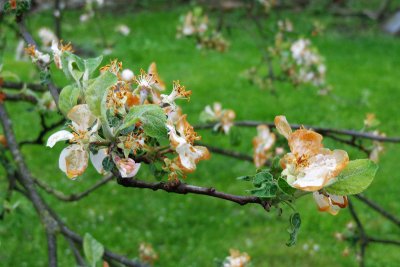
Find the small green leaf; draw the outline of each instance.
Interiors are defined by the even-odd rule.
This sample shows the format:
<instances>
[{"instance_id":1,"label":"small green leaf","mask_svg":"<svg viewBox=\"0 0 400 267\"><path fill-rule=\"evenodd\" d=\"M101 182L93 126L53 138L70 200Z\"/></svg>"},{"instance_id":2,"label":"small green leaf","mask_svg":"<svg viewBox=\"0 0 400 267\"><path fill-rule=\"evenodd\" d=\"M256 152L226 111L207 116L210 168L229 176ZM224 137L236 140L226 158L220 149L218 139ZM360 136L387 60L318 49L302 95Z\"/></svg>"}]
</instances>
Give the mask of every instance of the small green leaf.
<instances>
[{"instance_id":1,"label":"small green leaf","mask_svg":"<svg viewBox=\"0 0 400 267\"><path fill-rule=\"evenodd\" d=\"M85 256L90 266L95 267L97 262L98 262L102 259L104 252L104 246L90 235L89 233L86 233L84 237L83 244L83 248Z\"/></svg>"},{"instance_id":2,"label":"small green leaf","mask_svg":"<svg viewBox=\"0 0 400 267\"><path fill-rule=\"evenodd\" d=\"M264 183L268 181L272 181L273 179L273 178L272 174L266 171L263 171L258 173L254 176L253 183L255 187L259 187Z\"/></svg>"},{"instance_id":3,"label":"small green leaf","mask_svg":"<svg viewBox=\"0 0 400 267\"><path fill-rule=\"evenodd\" d=\"M297 237L301 224L301 218L299 213L297 211L290 216L289 222L290 224L290 229L288 229L289 235L289 239L286 244L288 247L295 245L296 241L297 241Z\"/></svg>"},{"instance_id":4,"label":"small green leaf","mask_svg":"<svg viewBox=\"0 0 400 267\"><path fill-rule=\"evenodd\" d=\"M97 68L101 63L103 59L103 56L98 56L100 57L85 59L84 62L84 80L88 80L90 77L90 76Z\"/></svg>"},{"instance_id":5,"label":"small green leaf","mask_svg":"<svg viewBox=\"0 0 400 267\"><path fill-rule=\"evenodd\" d=\"M66 115L76 104L77 106L78 99L80 95L80 91L79 88L73 85L69 85L65 87L64 87L61 92L59 98L59 108L64 115Z\"/></svg>"},{"instance_id":6,"label":"small green leaf","mask_svg":"<svg viewBox=\"0 0 400 267\"><path fill-rule=\"evenodd\" d=\"M70 52L66 51L64 52L63 52L61 56L61 60L63 68L63 70L67 78L76 82L79 83L79 81L83 75L85 67L84 66L84 60L81 58Z\"/></svg>"},{"instance_id":7,"label":"small green leaf","mask_svg":"<svg viewBox=\"0 0 400 267\"><path fill-rule=\"evenodd\" d=\"M152 104L148 105L141 105L132 107L129 112L126 116L123 124L119 127L118 132L126 128L130 127L139 121L141 122L145 133L149 136L159 139L167 137L166 120L166 116L162 108L157 105Z\"/></svg>"},{"instance_id":8,"label":"small green leaf","mask_svg":"<svg viewBox=\"0 0 400 267\"><path fill-rule=\"evenodd\" d=\"M116 75L115 75L110 72L106 71L92 82L87 88L85 93L85 97L87 104L88 104L91 111L95 116L100 117L101 115L101 107L103 98L107 92L107 89L116 83L118 79L117 79Z\"/></svg>"},{"instance_id":9,"label":"small green leaf","mask_svg":"<svg viewBox=\"0 0 400 267\"><path fill-rule=\"evenodd\" d=\"M261 198L271 198L276 197L276 193L278 189L277 185L275 183L271 182L267 183L265 183L259 188L251 190L250 191L252 195Z\"/></svg>"},{"instance_id":10,"label":"small green leaf","mask_svg":"<svg viewBox=\"0 0 400 267\"><path fill-rule=\"evenodd\" d=\"M293 195L296 190L296 189L290 186L285 179L281 178L279 178L278 181L278 186L280 190L284 193L289 195Z\"/></svg>"},{"instance_id":11,"label":"small green leaf","mask_svg":"<svg viewBox=\"0 0 400 267\"><path fill-rule=\"evenodd\" d=\"M105 171L110 172L111 172L115 165L115 164L111 157L107 157L103 159L102 164L103 167Z\"/></svg>"},{"instance_id":12,"label":"small green leaf","mask_svg":"<svg viewBox=\"0 0 400 267\"><path fill-rule=\"evenodd\" d=\"M250 179L254 176L250 176L246 175L247 176L242 176L235 178L238 180L246 181L250 181Z\"/></svg>"},{"instance_id":13,"label":"small green leaf","mask_svg":"<svg viewBox=\"0 0 400 267\"><path fill-rule=\"evenodd\" d=\"M341 196L361 193L363 191L370 185L373 180L378 169L378 165L372 161L368 159L360 159L358 160L350 161L344 170L340 174L337 178L337 181L333 184L325 188L324 188L328 193Z\"/></svg>"}]
</instances>

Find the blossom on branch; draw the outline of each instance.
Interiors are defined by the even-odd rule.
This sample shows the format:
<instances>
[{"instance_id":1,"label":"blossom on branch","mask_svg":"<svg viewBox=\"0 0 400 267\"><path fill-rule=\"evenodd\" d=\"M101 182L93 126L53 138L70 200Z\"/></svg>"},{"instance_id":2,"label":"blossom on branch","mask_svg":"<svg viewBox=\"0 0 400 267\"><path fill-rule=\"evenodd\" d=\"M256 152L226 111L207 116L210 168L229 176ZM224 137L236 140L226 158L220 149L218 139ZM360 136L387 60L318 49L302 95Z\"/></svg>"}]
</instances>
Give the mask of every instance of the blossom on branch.
<instances>
[{"instance_id":1,"label":"blossom on branch","mask_svg":"<svg viewBox=\"0 0 400 267\"><path fill-rule=\"evenodd\" d=\"M271 156L272 154L270 151L275 142L276 137L274 133L271 133L269 127L266 125L258 125L257 128L258 135L257 136L253 138L253 150L254 152L253 157L255 166L258 168L262 167L267 161Z\"/></svg>"},{"instance_id":2,"label":"blossom on branch","mask_svg":"<svg viewBox=\"0 0 400 267\"><path fill-rule=\"evenodd\" d=\"M283 135L288 141L291 152L285 155L281 161L281 165L284 170L282 174L286 177L287 181L291 186L304 191L315 191L319 190L335 181L335 177L345 168L349 161L349 158L346 151L340 150L330 150L323 147L322 141L323 137L319 134L313 131L302 128L293 132L284 116L277 116L275 119L275 124L279 133Z\"/></svg>"},{"instance_id":3,"label":"blossom on branch","mask_svg":"<svg viewBox=\"0 0 400 267\"><path fill-rule=\"evenodd\" d=\"M241 253L240 251L234 249L230 249L230 256L226 257L226 258L223 263L222 267L247 267L250 262L250 256L246 253L245 252Z\"/></svg>"},{"instance_id":4,"label":"blossom on branch","mask_svg":"<svg viewBox=\"0 0 400 267\"><path fill-rule=\"evenodd\" d=\"M94 157L93 153L89 152L89 143L92 142L97 141L96 133L100 125L97 119L90 111L88 105L84 104L75 106L66 116L71 120L72 125L70 127L72 132L62 130L55 133L50 136L47 142L47 147L53 147L57 142L68 140L71 144L62 151L59 160L59 168L70 178L75 178L83 173L86 169L88 165L89 153L93 164L99 173L104 173L101 163L107 155L107 152L103 150L99 151L97 156Z\"/></svg>"},{"instance_id":5,"label":"blossom on branch","mask_svg":"<svg viewBox=\"0 0 400 267\"><path fill-rule=\"evenodd\" d=\"M204 111L200 114L200 120L204 122L216 122L215 126L214 127L214 131L218 131L220 130L226 134L228 134L231 128L234 124L234 120L236 116L236 115L234 111L230 109L222 109L222 107L221 103L215 102L212 108L209 105L205 107Z\"/></svg>"}]
</instances>

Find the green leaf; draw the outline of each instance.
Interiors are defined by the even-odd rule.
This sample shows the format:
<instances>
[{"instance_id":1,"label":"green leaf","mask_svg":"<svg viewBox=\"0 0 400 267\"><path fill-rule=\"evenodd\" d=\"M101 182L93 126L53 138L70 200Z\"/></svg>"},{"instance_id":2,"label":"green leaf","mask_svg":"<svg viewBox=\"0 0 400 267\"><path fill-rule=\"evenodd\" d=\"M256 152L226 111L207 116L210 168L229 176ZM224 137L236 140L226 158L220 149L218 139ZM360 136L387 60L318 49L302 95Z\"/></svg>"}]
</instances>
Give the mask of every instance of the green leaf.
<instances>
[{"instance_id":1,"label":"green leaf","mask_svg":"<svg viewBox=\"0 0 400 267\"><path fill-rule=\"evenodd\" d=\"M111 172L115 165L115 164L111 157L105 157L102 162L102 165L105 171L110 172Z\"/></svg>"},{"instance_id":2,"label":"green leaf","mask_svg":"<svg viewBox=\"0 0 400 267\"><path fill-rule=\"evenodd\" d=\"M132 107L129 112L126 116L123 124L119 127L118 132L133 125L137 122L140 121L142 124L144 131L147 135L158 139L167 137L166 120L166 116L162 108L157 105L152 104L148 105L141 105Z\"/></svg>"},{"instance_id":3,"label":"green leaf","mask_svg":"<svg viewBox=\"0 0 400 267\"><path fill-rule=\"evenodd\" d=\"M101 63L103 59L103 56L99 56L99 57L87 59L84 60L84 80L88 80L90 77L90 76L97 68Z\"/></svg>"},{"instance_id":4,"label":"green leaf","mask_svg":"<svg viewBox=\"0 0 400 267\"><path fill-rule=\"evenodd\" d=\"M250 179L254 176L245 175L247 176L242 176L235 178L238 180L246 181L250 181Z\"/></svg>"},{"instance_id":5,"label":"green leaf","mask_svg":"<svg viewBox=\"0 0 400 267\"><path fill-rule=\"evenodd\" d=\"M90 265L90 266L95 267L97 262L101 260L104 253L104 246L90 235L89 233L86 233L84 237L83 244L83 248L85 256Z\"/></svg>"},{"instance_id":6,"label":"green leaf","mask_svg":"<svg viewBox=\"0 0 400 267\"><path fill-rule=\"evenodd\" d=\"M69 85L65 87L64 87L61 92L59 98L59 107L62 113L65 115L76 105L77 105L78 99L80 95L80 89L77 87L73 85Z\"/></svg>"},{"instance_id":7,"label":"green leaf","mask_svg":"<svg viewBox=\"0 0 400 267\"><path fill-rule=\"evenodd\" d=\"M265 183L259 188L251 190L250 191L252 195L261 198L271 198L276 197L276 193L278 189L277 185L275 183L271 182L267 183Z\"/></svg>"},{"instance_id":8,"label":"green leaf","mask_svg":"<svg viewBox=\"0 0 400 267\"><path fill-rule=\"evenodd\" d=\"M293 195L296 190L296 189L290 186L285 179L281 178L279 178L278 181L278 186L280 190L284 193L289 195Z\"/></svg>"},{"instance_id":9,"label":"green leaf","mask_svg":"<svg viewBox=\"0 0 400 267\"><path fill-rule=\"evenodd\" d=\"M266 171L263 171L258 173L254 176L253 183L255 187L259 187L264 183L269 181L273 181L273 177L272 174Z\"/></svg>"},{"instance_id":10,"label":"green leaf","mask_svg":"<svg viewBox=\"0 0 400 267\"><path fill-rule=\"evenodd\" d=\"M70 52L66 51L64 52L63 52L61 56L61 60L63 68L63 70L67 78L74 81L78 83L82 76L83 76L85 68L83 59Z\"/></svg>"},{"instance_id":11,"label":"green leaf","mask_svg":"<svg viewBox=\"0 0 400 267\"><path fill-rule=\"evenodd\" d=\"M297 237L301 224L301 218L299 213L297 211L290 216L289 222L290 224L290 229L288 229L289 235L289 239L286 244L288 247L295 245L296 241L297 241Z\"/></svg>"},{"instance_id":12,"label":"green leaf","mask_svg":"<svg viewBox=\"0 0 400 267\"><path fill-rule=\"evenodd\" d=\"M368 159L360 159L358 160L350 161L344 170L340 174L337 178L337 181L333 184L325 188L324 188L328 193L341 196L346 195L358 194L365 190L369 186L373 180L378 169L378 165L372 161Z\"/></svg>"},{"instance_id":13,"label":"green leaf","mask_svg":"<svg viewBox=\"0 0 400 267\"><path fill-rule=\"evenodd\" d=\"M91 111L95 116L100 117L101 115L101 107L103 98L107 92L107 89L116 83L118 79L115 75L110 72L106 71L92 82L87 88L85 92L85 98L88 105Z\"/></svg>"}]
</instances>

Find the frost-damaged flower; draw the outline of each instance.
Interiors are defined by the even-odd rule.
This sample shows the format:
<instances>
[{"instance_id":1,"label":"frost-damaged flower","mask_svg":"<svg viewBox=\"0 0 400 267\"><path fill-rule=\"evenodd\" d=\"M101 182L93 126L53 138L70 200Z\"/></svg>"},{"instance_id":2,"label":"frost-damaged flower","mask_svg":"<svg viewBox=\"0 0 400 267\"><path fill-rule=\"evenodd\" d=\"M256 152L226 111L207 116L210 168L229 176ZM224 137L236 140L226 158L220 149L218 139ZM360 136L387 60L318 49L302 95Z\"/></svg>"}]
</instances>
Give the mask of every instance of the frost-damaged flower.
<instances>
[{"instance_id":1,"label":"frost-damaged flower","mask_svg":"<svg viewBox=\"0 0 400 267\"><path fill-rule=\"evenodd\" d=\"M242 253L239 251L234 249L230 249L230 256L226 257L226 258L224 261L222 266L225 267L247 267L250 262L250 257L246 252Z\"/></svg>"},{"instance_id":2,"label":"frost-damaged flower","mask_svg":"<svg viewBox=\"0 0 400 267\"><path fill-rule=\"evenodd\" d=\"M174 81L173 84L173 88L172 92L168 95L161 94L161 101L164 105L168 105L174 107L172 108L176 109L175 100L180 99L190 99L190 96L192 92L191 90L187 91L186 90L185 86L180 85L180 82L178 81Z\"/></svg>"},{"instance_id":3,"label":"frost-damaged flower","mask_svg":"<svg viewBox=\"0 0 400 267\"><path fill-rule=\"evenodd\" d=\"M61 58L62 54L64 51L68 51L72 52L72 45L69 43L65 45L62 44L62 42L58 43L58 41L53 40L51 47L51 49L53 53L54 62L56 66L58 69L62 69L62 63Z\"/></svg>"},{"instance_id":4,"label":"frost-damaged flower","mask_svg":"<svg viewBox=\"0 0 400 267\"><path fill-rule=\"evenodd\" d=\"M36 49L35 45L28 45L27 49L26 47L25 49L26 53L30 56L33 63L40 62L46 64L48 64L50 61L50 56L49 54L45 54L41 52Z\"/></svg>"},{"instance_id":5,"label":"frost-damaged flower","mask_svg":"<svg viewBox=\"0 0 400 267\"><path fill-rule=\"evenodd\" d=\"M273 145L274 145L276 137L274 133L271 133L269 127L266 125L259 125L257 128L258 135L257 136L253 138L253 143L254 155L253 157L255 166L258 168L262 167L266 162L271 155L269 152Z\"/></svg>"},{"instance_id":6,"label":"frost-damaged flower","mask_svg":"<svg viewBox=\"0 0 400 267\"><path fill-rule=\"evenodd\" d=\"M348 203L348 201L347 196L339 196L326 193L321 193L317 191L313 193L313 197L316 202L318 206L319 211L328 212L333 215L335 215L339 212L341 208L343 208L347 207Z\"/></svg>"},{"instance_id":7,"label":"frost-damaged flower","mask_svg":"<svg viewBox=\"0 0 400 267\"><path fill-rule=\"evenodd\" d=\"M51 42L58 42L58 38L57 37L49 28L43 27L39 29L38 34L44 47L51 47L49 46L53 43Z\"/></svg>"},{"instance_id":8,"label":"frost-damaged flower","mask_svg":"<svg viewBox=\"0 0 400 267\"><path fill-rule=\"evenodd\" d=\"M59 160L59 168L70 178L75 178L83 173L86 169L88 165L88 159L90 158L93 165L99 173L104 174L105 172L102 166L102 162L107 155L107 149L100 149L96 155L89 151L89 146L90 142L97 141L96 133L99 128L99 120L91 113L87 104L80 104L72 108L66 116L71 120L72 125L70 127L73 132L62 130L55 133L50 136L47 142L47 147L53 147L57 142L68 140L71 144L61 152Z\"/></svg>"},{"instance_id":9,"label":"frost-damaged flower","mask_svg":"<svg viewBox=\"0 0 400 267\"><path fill-rule=\"evenodd\" d=\"M231 128L234 124L233 122L236 116L235 112L233 110L227 109L222 109L222 105L217 102L213 104L213 108L210 107L212 106L206 106L204 111L202 112L201 116L203 121L208 122L206 121L213 122L217 122L214 127L214 131L216 131L220 129L226 134L228 134Z\"/></svg>"},{"instance_id":10,"label":"frost-damaged flower","mask_svg":"<svg viewBox=\"0 0 400 267\"><path fill-rule=\"evenodd\" d=\"M347 152L342 150L330 150L323 147L322 141L323 137L319 134L311 130L301 129L292 132L291 128L284 116L277 116L275 119L275 124L279 133L283 135L288 141L291 152L287 154L282 158L281 163L283 170L282 175L285 176L287 181L291 186L304 191L317 191L328 185L332 184L343 169L345 168L349 161Z\"/></svg>"},{"instance_id":11,"label":"frost-damaged flower","mask_svg":"<svg viewBox=\"0 0 400 267\"><path fill-rule=\"evenodd\" d=\"M201 160L209 159L210 155L208 150L204 147L200 146L194 146L195 140L199 140L200 138L194 130L192 126L187 122L186 118L187 114L180 117L175 127L171 121L168 122L167 127L169 131L169 138L171 143L171 147L178 153L178 163L180 168L185 172L193 172L196 168L196 164Z\"/></svg>"},{"instance_id":12,"label":"frost-damaged flower","mask_svg":"<svg viewBox=\"0 0 400 267\"><path fill-rule=\"evenodd\" d=\"M133 159L129 158L122 158L122 160L119 156L115 155L114 154L113 159L114 163L116 164L117 168L119 171L122 178L130 178L135 176L139 170L141 165L140 163L136 163Z\"/></svg>"},{"instance_id":13,"label":"frost-damaged flower","mask_svg":"<svg viewBox=\"0 0 400 267\"><path fill-rule=\"evenodd\" d=\"M157 71L156 63L152 62L150 65L147 73L142 69L139 75L135 77L135 81L139 87L135 90L140 94L140 103L144 103L150 95L151 99L152 103L159 104L161 100L160 97L160 92L165 90L165 84L160 78Z\"/></svg>"},{"instance_id":14,"label":"frost-damaged flower","mask_svg":"<svg viewBox=\"0 0 400 267\"><path fill-rule=\"evenodd\" d=\"M141 243L139 247L139 257L141 261L149 264L151 265L155 264L153 263L158 260L158 255L153 248L151 244L143 243Z\"/></svg>"}]
</instances>

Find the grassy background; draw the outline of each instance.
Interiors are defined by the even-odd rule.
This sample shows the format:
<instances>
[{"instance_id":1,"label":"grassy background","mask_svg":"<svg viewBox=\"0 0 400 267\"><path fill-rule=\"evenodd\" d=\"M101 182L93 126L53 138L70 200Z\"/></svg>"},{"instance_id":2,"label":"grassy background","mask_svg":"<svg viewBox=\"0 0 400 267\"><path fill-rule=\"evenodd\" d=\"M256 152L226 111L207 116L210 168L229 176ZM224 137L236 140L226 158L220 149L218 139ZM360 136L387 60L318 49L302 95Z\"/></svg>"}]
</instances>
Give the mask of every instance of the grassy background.
<instances>
[{"instance_id":1,"label":"grassy background","mask_svg":"<svg viewBox=\"0 0 400 267\"><path fill-rule=\"evenodd\" d=\"M165 12L145 12L114 15L102 13L100 22L79 23L79 12L66 12L63 27L65 40L97 49L100 42L95 23L99 23L115 46L111 56L123 61L124 66L137 72L141 68L146 69L151 61L156 61L161 75L170 85L177 78L193 92L190 103L181 103L191 123L197 123L199 113L206 105L219 100L224 107L235 109L238 120L247 119L271 121L277 114L285 114L290 122L340 128L360 129L366 112L374 112L382 122L381 130L390 136L399 135L400 121L397 113L400 88L398 73L400 47L397 39L380 34L377 29L365 28L365 23L359 21L321 17L300 13L276 13L265 26L271 28L279 17L290 17L301 32L316 18L326 23L328 31L314 41L325 58L328 68L328 80L334 87L333 95L324 97L318 96L313 88L294 89L289 85L278 84L275 96L250 84L238 74L258 63L261 56L258 46L263 44L249 22L238 14L231 14L227 21L232 24L232 32L227 37L231 43L230 50L223 54L211 51L198 51L191 40L175 40L175 27L183 8ZM250 253L255 266L353 266L357 264L353 251L350 257L344 257L340 254L346 245L333 239L334 232L343 230L350 217L346 209L337 216L319 213L311 197L304 198L297 203L303 222L297 246L290 248L286 247L289 210L285 210L281 218L274 212L266 213L258 206L240 207L234 204L201 196L188 195L184 196L138 189L125 189L112 182L78 203L60 203L50 196L44 196L66 222L78 233L90 232L94 237L113 250L133 257L137 255L138 244L144 241L152 244L161 257L156 266L213 266L215 258L223 259L231 247ZM20 203L17 209L0 223L0 263L5 266L44 266L47 260L43 230L31 205L16 194L11 201ZM63 145L50 150L42 146L24 147L23 151L34 174L65 193L80 192L100 179L91 167L79 180L69 181L58 169L58 157ZM249 185L236 181L235 177L254 172L254 166L213 154L213 160L199 163L198 170L186 180L197 185L210 185L227 192L244 194ZM400 211L398 197L400 176L397 171L400 146L387 145L376 179L366 194L393 212ZM37 113L26 104L8 104L19 140L29 139L39 131ZM370 233L380 237L400 238L399 230L363 206L355 203ZM397 266L399 261L398 248L373 244L367 250L367 266ZM13 36L10 32L10 42L3 67L19 74L22 80L37 79L38 75L30 63L13 61ZM34 34L41 25L52 26L51 13L40 13L29 18L28 25ZM64 240L60 238L59 254L62 266L74 266L73 256ZM237 150L251 154L251 139L255 134L255 129L240 130L242 142ZM205 143L229 147L228 138L201 132ZM352 159L364 156L360 152L325 139L326 146L347 149ZM123 37L114 32L114 27L120 23L128 24L132 31L130 37ZM314 253L304 249L305 244L317 244L320 250ZM62 86L65 82L57 72L54 76L58 84ZM139 178L152 179L143 167ZM3 178L0 184L5 187Z\"/></svg>"}]
</instances>

